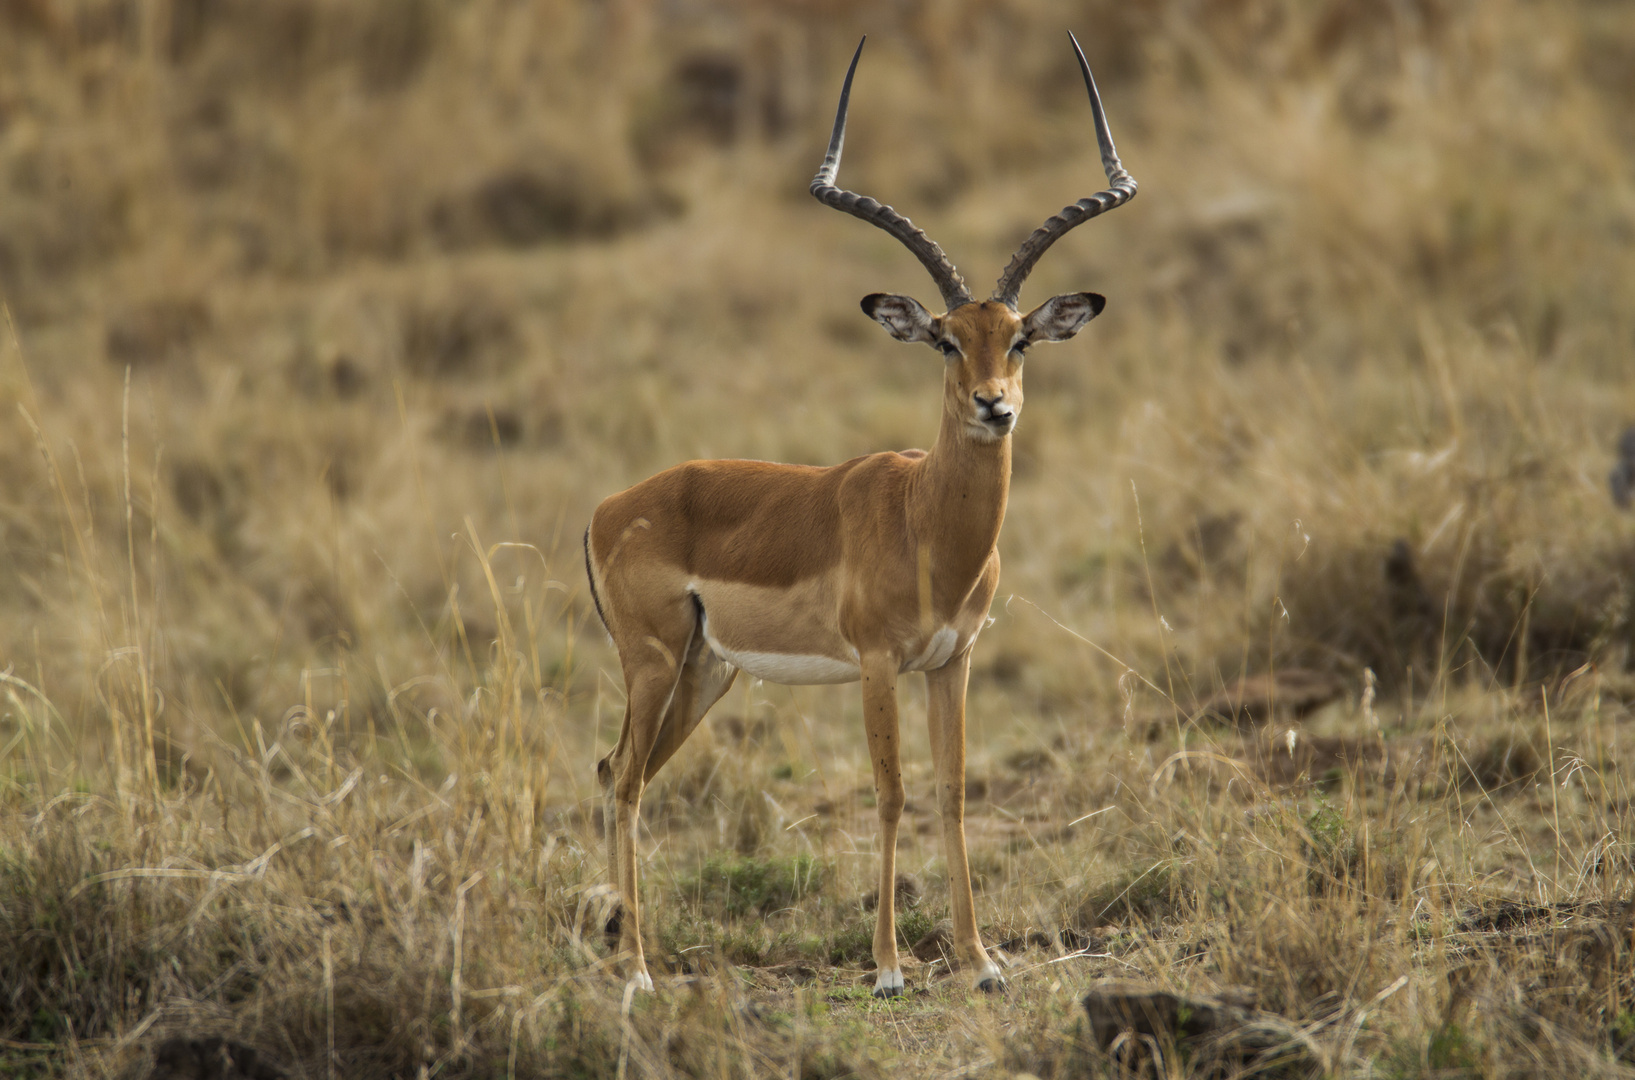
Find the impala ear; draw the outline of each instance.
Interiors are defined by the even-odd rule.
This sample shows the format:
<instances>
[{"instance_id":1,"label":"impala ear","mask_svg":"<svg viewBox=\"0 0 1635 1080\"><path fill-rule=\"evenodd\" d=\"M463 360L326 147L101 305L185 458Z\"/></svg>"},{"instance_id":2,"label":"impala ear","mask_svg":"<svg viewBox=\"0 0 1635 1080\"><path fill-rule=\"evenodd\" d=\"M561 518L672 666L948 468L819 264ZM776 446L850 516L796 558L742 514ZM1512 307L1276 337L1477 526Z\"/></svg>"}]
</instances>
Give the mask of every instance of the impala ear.
<instances>
[{"instance_id":1,"label":"impala ear","mask_svg":"<svg viewBox=\"0 0 1635 1080\"><path fill-rule=\"evenodd\" d=\"M1103 296L1093 293L1073 293L1054 296L1029 313L1023 320L1025 334L1029 343L1065 341L1077 334L1086 324L1103 310L1106 302Z\"/></svg>"},{"instance_id":2,"label":"impala ear","mask_svg":"<svg viewBox=\"0 0 1635 1080\"><path fill-rule=\"evenodd\" d=\"M881 325L897 340L909 343L922 342L935 344L934 318L918 301L906 296L876 293L865 296L861 302L862 310Z\"/></svg>"}]
</instances>

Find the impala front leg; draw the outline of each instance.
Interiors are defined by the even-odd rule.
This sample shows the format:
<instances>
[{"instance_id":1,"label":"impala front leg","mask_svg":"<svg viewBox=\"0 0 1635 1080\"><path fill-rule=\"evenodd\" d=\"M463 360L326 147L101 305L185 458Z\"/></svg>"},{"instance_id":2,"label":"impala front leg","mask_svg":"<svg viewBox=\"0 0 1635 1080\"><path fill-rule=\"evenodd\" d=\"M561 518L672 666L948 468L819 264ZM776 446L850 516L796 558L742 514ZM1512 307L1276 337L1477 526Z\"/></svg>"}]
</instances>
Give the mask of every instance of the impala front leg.
<instances>
[{"instance_id":1,"label":"impala front leg","mask_svg":"<svg viewBox=\"0 0 1635 1080\"><path fill-rule=\"evenodd\" d=\"M898 827L904 803L904 789L901 775L896 684L899 662L894 656L875 654L861 659L864 717L875 784L881 854L877 917L873 948L878 974L873 994L877 997L892 997L903 993L904 983L897 952L894 910L895 875L895 852Z\"/></svg>"},{"instance_id":2,"label":"impala front leg","mask_svg":"<svg viewBox=\"0 0 1635 1080\"><path fill-rule=\"evenodd\" d=\"M939 809L942 817L945 855L949 878L954 929L953 942L957 958L973 972L975 989L990 992L1003 988L1002 972L986 953L977 931L963 819L965 796L965 702L970 659L969 649L939 669L927 672L929 737L937 776Z\"/></svg>"}]
</instances>

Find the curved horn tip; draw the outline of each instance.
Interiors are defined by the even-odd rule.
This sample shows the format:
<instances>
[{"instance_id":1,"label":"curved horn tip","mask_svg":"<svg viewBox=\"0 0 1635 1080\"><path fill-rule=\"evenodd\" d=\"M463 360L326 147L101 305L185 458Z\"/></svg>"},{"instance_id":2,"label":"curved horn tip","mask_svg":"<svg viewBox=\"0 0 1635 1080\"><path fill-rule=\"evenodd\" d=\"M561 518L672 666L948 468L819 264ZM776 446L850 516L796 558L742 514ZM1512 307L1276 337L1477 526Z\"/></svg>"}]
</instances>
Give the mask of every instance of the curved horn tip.
<instances>
[{"instance_id":1,"label":"curved horn tip","mask_svg":"<svg viewBox=\"0 0 1635 1080\"><path fill-rule=\"evenodd\" d=\"M863 47L868 45L868 34L863 34L862 38L857 43L857 52L852 53L852 63L845 71L845 87L840 90L840 96L848 96L852 90L852 75L857 74L857 61L863 58Z\"/></svg>"},{"instance_id":2,"label":"curved horn tip","mask_svg":"<svg viewBox=\"0 0 1635 1080\"><path fill-rule=\"evenodd\" d=\"M1080 66L1087 90L1099 109L1099 96L1089 63L1081 45L1074 34L1069 30L1069 38Z\"/></svg>"},{"instance_id":3,"label":"curved horn tip","mask_svg":"<svg viewBox=\"0 0 1635 1080\"><path fill-rule=\"evenodd\" d=\"M841 90L833 128L825 157L810 186L812 196L822 199L824 191L835 183L843 151L847 115L849 110L849 98L855 74L866 39L864 34L852 58Z\"/></svg>"}]
</instances>

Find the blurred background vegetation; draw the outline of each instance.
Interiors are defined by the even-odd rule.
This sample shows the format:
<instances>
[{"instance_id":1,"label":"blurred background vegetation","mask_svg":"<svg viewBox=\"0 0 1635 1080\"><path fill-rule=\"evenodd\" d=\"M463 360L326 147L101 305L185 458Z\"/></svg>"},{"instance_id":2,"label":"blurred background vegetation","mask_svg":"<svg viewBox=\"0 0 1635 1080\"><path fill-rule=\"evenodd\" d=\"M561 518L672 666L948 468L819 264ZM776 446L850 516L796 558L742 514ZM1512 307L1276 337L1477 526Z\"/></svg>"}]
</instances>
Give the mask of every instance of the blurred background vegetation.
<instances>
[{"instance_id":1,"label":"blurred background vegetation","mask_svg":"<svg viewBox=\"0 0 1635 1080\"><path fill-rule=\"evenodd\" d=\"M8 0L0 6L0 284L12 321L1 344L0 656L77 718L106 712L108 670L140 654L177 730L230 712L275 720L296 703L365 717L405 682L494 642L498 628L460 599L488 593L472 544L522 543L495 556L511 604L545 611L538 667L571 704L613 668L598 633L586 634L576 539L596 499L678 459L728 455L825 463L933 437L936 365L887 341L854 308L864 291L930 292L918 266L888 238L807 198L847 52L868 31L844 178L926 225L979 285L1042 217L1102 184L1065 29L1080 31L1141 199L1053 250L1029 295L1089 287L1111 299L1090 335L1031 364L1001 595L1029 598L1146 674L1167 668L1182 712L1239 675L1295 663L1407 693L1447 677L1501 686L1626 665L1633 546L1604 489L1616 434L1635 414L1635 213L1628 163L1635 136L1635 14L1619 3L1430 0L916 3L213 0ZM1023 606L1007 602L977 664L1013 700L1096 718L1122 672ZM593 660L569 672L575 640Z\"/></svg>"}]
</instances>

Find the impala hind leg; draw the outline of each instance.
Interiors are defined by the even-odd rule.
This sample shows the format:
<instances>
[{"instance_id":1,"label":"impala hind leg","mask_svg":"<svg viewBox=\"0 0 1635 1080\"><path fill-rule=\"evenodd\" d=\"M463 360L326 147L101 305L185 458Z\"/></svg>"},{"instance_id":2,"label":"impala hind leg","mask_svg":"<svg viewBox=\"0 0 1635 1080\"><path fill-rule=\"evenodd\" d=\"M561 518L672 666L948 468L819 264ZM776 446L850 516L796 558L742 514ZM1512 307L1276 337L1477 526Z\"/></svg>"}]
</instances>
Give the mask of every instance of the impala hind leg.
<instances>
[{"instance_id":1,"label":"impala hind leg","mask_svg":"<svg viewBox=\"0 0 1635 1080\"><path fill-rule=\"evenodd\" d=\"M711 707L719 701L733 685L738 669L726 663L711 650L701 634L695 633L688 653L644 770L644 784L650 782L696 728ZM604 822L610 872L616 875L617 858L612 764L619 752L617 748L598 764L599 779L604 793ZM607 928L616 949L619 930L617 914Z\"/></svg>"},{"instance_id":2,"label":"impala hind leg","mask_svg":"<svg viewBox=\"0 0 1635 1080\"><path fill-rule=\"evenodd\" d=\"M709 646L702 633L695 633L682 673L653 749L649 757L644 778L648 783L694 731L704 716L727 692L734 683L738 669L722 660Z\"/></svg>"},{"instance_id":3,"label":"impala hind leg","mask_svg":"<svg viewBox=\"0 0 1635 1080\"><path fill-rule=\"evenodd\" d=\"M956 958L973 972L975 989L991 992L1004 987L1000 968L988 957L977 932L964 826L965 780L965 703L970 657L969 649L942 668L927 672L929 737L937 777L939 810L942 818L945 856L950 886Z\"/></svg>"},{"instance_id":4,"label":"impala hind leg","mask_svg":"<svg viewBox=\"0 0 1635 1080\"><path fill-rule=\"evenodd\" d=\"M604 791L604 821L608 838L610 875L620 897L620 908L607 927L610 937L617 937L616 951L632 980L645 990L654 986L645 964L641 933L638 871L636 853L640 801L648 773L648 764L683 675L681 660L691 650L691 626L683 626L683 632L667 635L676 643L672 646L656 635L650 635L634 649L619 649L627 687L627 709L616 750L598 764L598 776Z\"/></svg>"},{"instance_id":5,"label":"impala hind leg","mask_svg":"<svg viewBox=\"0 0 1635 1080\"><path fill-rule=\"evenodd\" d=\"M875 784L881 854L879 896L873 954L877 967L877 979L873 994L877 997L892 997L903 993L904 983L897 951L895 921L895 850L899 823L904 803L904 790L901 773L896 682L899 662L892 656L870 655L862 658L862 683L865 726Z\"/></svg>"}]
</instances>

